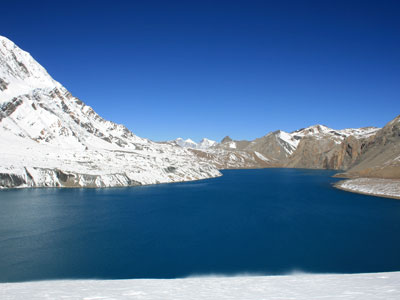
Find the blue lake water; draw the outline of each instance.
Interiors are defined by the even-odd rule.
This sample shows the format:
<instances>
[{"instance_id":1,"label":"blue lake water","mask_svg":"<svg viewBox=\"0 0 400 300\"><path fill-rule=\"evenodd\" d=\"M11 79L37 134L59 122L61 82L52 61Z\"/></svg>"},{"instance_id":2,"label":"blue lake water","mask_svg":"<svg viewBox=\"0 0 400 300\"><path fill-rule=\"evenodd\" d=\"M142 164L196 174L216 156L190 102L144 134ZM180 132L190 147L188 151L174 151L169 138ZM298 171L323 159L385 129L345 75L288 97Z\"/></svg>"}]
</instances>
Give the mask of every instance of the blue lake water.
<instances>
[{"instance_id":1,"label":"blue lake water","mask_svg":"<svg viewBox=\"0 0 400 300\"><path fill-rule=\"evenodd\" d=\"M400 271L400 201L350 193L334 189L331 184L338 180L331 177L335 172L328 171L283 169L263 169L259 170L235 170L223 171L224 177L194 182L127 188L101 189L32 189L0 191L0 282L49 279L82 278L172 278L204 274L284 274L296 271L327 273L338 273Z\"/></svg>"}]
</instances>

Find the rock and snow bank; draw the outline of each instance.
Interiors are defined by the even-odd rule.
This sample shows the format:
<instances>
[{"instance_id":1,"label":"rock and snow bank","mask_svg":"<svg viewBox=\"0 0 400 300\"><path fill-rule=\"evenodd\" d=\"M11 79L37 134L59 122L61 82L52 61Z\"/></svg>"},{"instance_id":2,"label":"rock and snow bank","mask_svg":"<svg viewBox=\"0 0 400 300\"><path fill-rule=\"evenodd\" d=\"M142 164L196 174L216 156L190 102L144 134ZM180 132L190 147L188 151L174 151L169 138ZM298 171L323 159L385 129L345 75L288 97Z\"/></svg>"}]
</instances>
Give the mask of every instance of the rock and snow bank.
<instances>
[{"instance_id":1,"label":"rock and snow bank","mask_svg":"<svg viewBox=\"0 0 400 300\"><path fill-rule=\"evenodd\" d=\"M339 182L335 185L337 188L352 192L360 193L365 194L384 197L390 197L400 199L400 179L393 179L371 178L357 178L355 179L350 179L343 181Z\"/></svg>"},{"instance_id":2,"label":"rock and snow bank","mask_svg":"<svg viewBox=\"0 0 400 300\"><path fill-rule=\"evenodd\" d=\"M157 279L109 280L82 280L29 282L0 284L0 298L4 300L23 300L28 299L32 300L59 299L117 299L121 300L128 299L136 299L149 300L162 299L187 300L216 299L220 300L229 299L251 300L270 299L289 299L304 300L321 299L332 300L336 299L345 300L349 299L370 300L395 300L400 299L400 272L386 273L355 274L345 275L308 275L221 277L207 277L163 280Z\"/></svg>"}]
</instances>

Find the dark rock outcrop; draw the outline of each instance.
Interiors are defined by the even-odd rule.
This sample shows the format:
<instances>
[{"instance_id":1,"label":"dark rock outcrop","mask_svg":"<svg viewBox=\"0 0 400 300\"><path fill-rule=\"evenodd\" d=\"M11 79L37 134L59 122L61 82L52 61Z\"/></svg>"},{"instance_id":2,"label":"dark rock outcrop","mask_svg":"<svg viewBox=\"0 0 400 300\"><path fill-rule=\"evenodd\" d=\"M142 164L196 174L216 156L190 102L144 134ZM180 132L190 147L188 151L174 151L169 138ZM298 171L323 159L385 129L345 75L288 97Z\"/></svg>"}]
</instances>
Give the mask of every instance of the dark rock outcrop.
<instances>
[{"instance_id":1,"label":"dark rock outcrop","mask_svg":"<svg viewBox=\"0 0 400 300\"><path fill-rule=\"evenodd\" d=\"M26 182L23 177L16 175L17 174L0 173L0 186L2 187L9 188L18 187L23 185L27 183Z\"/></svg>"},{"instance_id":2,"label":"dark rock outcrop","mask_svg":"<svg viewBox=\"0 0 400 300\"><path fill-rule=\"evenodd\" d=\"M222 144L225 143L233 141L229 136L225 136L221 141Z\"/></svg>"},{"instance_id":3,"label":"dark rock outcrop","mask_svg":"<svg viewBox=\"0 0 400 300\"><path fill-rule=\"evenodd\" d=\"M7 89L8 83L1 78L0 79L0 90L3 91Z\"/></svg>"},{"instance_id":4,"label":"dark rock outcrop","mask_svg":"<svg viewBox=\"0 0 400 300\"><path fill-rule=\"evenodd\" d=\"M9 116L16 110L18 106L22 104L22 100L19 98L13 98L11 101L4 104L0 107L0 121L4 118L8 117Z\"/></svg>"}]
</instances>

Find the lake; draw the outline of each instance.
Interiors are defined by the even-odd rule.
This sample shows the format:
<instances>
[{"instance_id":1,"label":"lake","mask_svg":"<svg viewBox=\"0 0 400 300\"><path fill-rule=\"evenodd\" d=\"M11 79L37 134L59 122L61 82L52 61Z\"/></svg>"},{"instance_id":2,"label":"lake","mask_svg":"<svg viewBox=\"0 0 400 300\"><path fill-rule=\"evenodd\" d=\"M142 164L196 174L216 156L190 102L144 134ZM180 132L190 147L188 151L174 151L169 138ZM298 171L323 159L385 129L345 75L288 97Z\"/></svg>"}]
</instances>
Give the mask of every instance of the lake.
<instances>
[{"instance_id":1,"label":"lake","mask_svg":"<svg viewBox=\"0 0 400 300\"><path fill-rule=\"evenodd\" d=\"M132 278L172 278L201 275L220 274L226 275L247 274L287 274L293 272L342 273L400 271L400 201L350 193L335 189L331 185L338 180L331 177L335 172L323 170L279 169L259 169L255 170L226 170L220 178L192 182L125 188L99 189L17 189L0 191L0 282L50 279L95 278L111 279Z\"/></svg>"}]
</instances>

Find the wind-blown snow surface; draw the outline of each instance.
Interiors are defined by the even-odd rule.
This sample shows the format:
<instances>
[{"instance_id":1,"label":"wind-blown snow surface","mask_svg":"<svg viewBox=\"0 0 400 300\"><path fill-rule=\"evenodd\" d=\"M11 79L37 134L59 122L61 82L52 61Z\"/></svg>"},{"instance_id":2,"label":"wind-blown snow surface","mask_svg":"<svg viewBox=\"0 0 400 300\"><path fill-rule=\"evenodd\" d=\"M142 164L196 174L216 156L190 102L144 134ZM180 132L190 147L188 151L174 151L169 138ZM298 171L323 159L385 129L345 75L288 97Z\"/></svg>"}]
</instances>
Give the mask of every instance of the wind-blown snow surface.
<instances>
[{"instance_id":1,"label":"wind-blown snow surface","mask_svg":"<svg viewBox=\"0 0 400 300\"><path fill-rule=\"evenodd\" d=\"M86 300L97 299L120 299L163 300L167 299L182 300L238 299L243 300L279 299L314 300L328 299L332 300L336 299L383 300L400 300L400 272L386 273L355 274L347 275L306 275L222 277L210 277L162 280L158 279L107 280L48 281L0 284L0 298L4 300L25 299L35 300L54 299L82 299Z\"/></svg>"},{"instance_id":2,"label":"wind-blown snow surface","mask_svg":"<svg viewBox=\"0 0 400 300\"><path fill-rule=\"evenodd\" d=\"M52 79L45 69L41 66L28 54L6 38L0 36L0 187L63 186L93 187L124 186L193 180L219 176L221 175L214 165L201 161L188 150L177 146L153 142L135 135L125 127L103 119L90 107L71 95L61 84Z\"/></svg>"}]
</instances>

